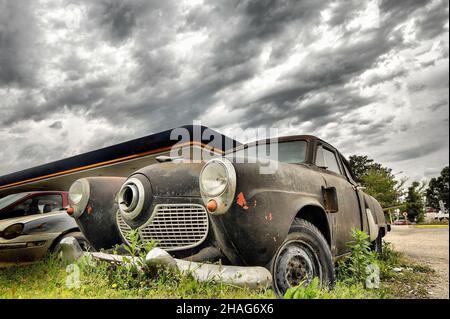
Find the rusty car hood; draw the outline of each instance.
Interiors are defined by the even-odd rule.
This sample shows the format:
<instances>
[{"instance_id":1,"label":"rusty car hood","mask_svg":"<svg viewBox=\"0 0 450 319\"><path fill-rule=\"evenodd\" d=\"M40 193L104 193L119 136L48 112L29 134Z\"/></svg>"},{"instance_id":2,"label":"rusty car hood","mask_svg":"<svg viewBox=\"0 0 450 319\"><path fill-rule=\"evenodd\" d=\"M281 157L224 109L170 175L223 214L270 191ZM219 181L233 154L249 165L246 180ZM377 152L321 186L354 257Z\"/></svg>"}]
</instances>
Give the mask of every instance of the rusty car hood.
<instances>
[{"instance_id":1,"label":"rusty car hood","mask_svg":"<svg viewBox=\"0 0 450 319\"><path fill-rule=\"evenodd\" d=\"M199 178L200 172L205 162L194 163L187 161L181 162L169 162L154 164L146 167L136 172L136 174L143 174L148 178L151 184L153 195L157 197L201 197L199 186Z\"/></svg>"}]
</instances>

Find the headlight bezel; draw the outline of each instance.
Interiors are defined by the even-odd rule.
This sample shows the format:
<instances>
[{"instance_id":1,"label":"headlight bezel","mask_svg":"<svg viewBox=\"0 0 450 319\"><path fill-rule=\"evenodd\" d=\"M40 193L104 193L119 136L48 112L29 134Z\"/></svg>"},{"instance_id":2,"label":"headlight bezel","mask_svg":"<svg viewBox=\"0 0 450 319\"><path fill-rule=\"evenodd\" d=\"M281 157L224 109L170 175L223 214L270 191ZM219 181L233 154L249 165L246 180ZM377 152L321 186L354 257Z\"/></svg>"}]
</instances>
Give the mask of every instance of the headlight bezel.
<instances>
[{"instance_id":1,"label":"headlight bezel","mask_svg":"<svg viewBox=\"0 0 450 319\"><path fill-rule=\"evenodd\" d=\"M211 197L215 197L219 196L224 193L227 189L229 185L229 180L230 178L228 170L225 164L221 161L214 159L205 164L205 165L202 169L200 175L200 187L202 192L207 196ZM206 189L205 185L204 176L206 170L211 168L211 166L216 164L223 168L225 177L225 183L222 189L220 189L216 192L212 192Z\"/></svg>"},{"instance_id":2,"label":"headlight bezel","mask_svg":"<svg viewBox=\"0 0 450 319\"><path fill-rule=\"evenodd\" d=\"M145 201L146 199L145 188L142 182L136 177L129 177L121 187L117 195L117 201L121 215L127 221L133 221L137 219L140 215L144 209ZM124 203L126 194L131 191L133 195L130 204L128 205Z\"/></svg>"},{"instance_id":3,"label":"headlight bezel","mask_svg":"<svg viewBox=\"0 0 450 319\"><path fill-rule=\"evenodd\" d=\"M236 175L236 171L231 161L223 157L214 158L205 163L200 173L199 178L199 182L200 192L204 203L209 213L214 215L218 215L226 213L231 205L233 201L236 190L236 183L237 179ZM203 185L203 179L205 170L213 163L220 163L224 167L226 174L226 184L224 188L221 192L212 193L208 194L205 190L205 188ZM212 200L216 201L216 209L212 211L208 209L208 202Z\"/></svg>"},{"instance_id":4,"label":"headlight bezel","mask_svg":"<svg viewBox=\"0 0 450 319\"><path fill-rule=\"evenodd\" d=\"M77 218L82 215L88 204L90 196L90 184L86 178L82 178L75 181L71 186L69 190L68 195L69 206L74 209L72 217ZM81 189L76 189L77 186ZM76 197L76 199L73 198Z\"/></svg>"}]
</instances>

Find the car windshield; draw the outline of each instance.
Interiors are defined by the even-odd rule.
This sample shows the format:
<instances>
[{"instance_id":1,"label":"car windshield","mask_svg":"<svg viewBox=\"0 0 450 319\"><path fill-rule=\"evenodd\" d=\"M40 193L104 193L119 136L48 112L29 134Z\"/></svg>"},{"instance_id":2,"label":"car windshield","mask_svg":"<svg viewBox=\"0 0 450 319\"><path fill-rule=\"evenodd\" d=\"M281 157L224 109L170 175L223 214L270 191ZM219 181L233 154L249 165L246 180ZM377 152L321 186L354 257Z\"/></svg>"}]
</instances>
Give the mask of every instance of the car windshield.
<instances>
[{"instance_id":1,"label":"car windshield","mask_svg":"<svg viewBox=\"0 0 450 319\"><path fill-rule=\"evenodd\" d=\"M2 209L10 205L26 195L28 193L16 193L18 194L14 194L10 195L0 198L0 209Z\"/></svg>"},{"instance_id":2,"label":"car windshield","mask_svg":"<svg viewBox=\"0 0 450 319\"><path fill-rule=\"evenodd\" d=\"M306 141L302 140L297 141L279 142L269 144L265 144L253 145L246 148L235 151L228 156L233 157L233 153L235 158L242 157L259 157L268 158L282 162L287 163L292 163L296 164L305 162L306 158L306 149L307 145ZM275 148L273 147L278 147L278 152L274 154L273 152Z\"/></svg>"}]
</instances>

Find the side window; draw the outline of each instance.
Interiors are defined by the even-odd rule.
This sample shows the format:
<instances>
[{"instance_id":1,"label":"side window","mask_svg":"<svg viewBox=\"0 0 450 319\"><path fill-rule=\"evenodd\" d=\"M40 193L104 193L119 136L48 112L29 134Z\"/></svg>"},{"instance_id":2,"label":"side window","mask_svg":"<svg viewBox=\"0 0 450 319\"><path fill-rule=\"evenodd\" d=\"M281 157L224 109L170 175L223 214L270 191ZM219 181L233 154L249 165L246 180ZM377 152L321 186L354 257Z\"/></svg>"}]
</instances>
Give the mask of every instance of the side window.
<instances>
[{"instance_id":1,"label":"side window","mask_svg":"<svg viewBox=\"0 0 450 319\"><path fill-rule=\"evenodd\" d=\"M350 169L347 164L343 161L341 161L343 165L345 172L348 178L351 182L355 182L353 178L353 176L350 171Z\"/></svg>"},{"instance_id":2,"label":"side window","mask_svg":"<svg viewBox=\"0 0 450 319\"><path fill-rule=\"evenodd\" d=\"M47 213L58 210L62 208L62 199L61 195L40 195L42 196L37 196L33 198L33 202L37 207L38 214L39 213Z\"/></svg>"},{"instance_id":3,"label":"side window","mask_svg":"<svg viewBox=\"0 0 450 319\"><path fill-rule=\"evenodd\" d=\"M2 214L1 219L5 219L21 217L26 216L29 210L32 200L28 199L24 201L14 206L14 207L7 211Z\"/></svg>"},{"instance_id":4,"label":"side window","mask_svg":"<svg viewBox=\"0 0 450 319\"><path fill-rule=\"evenodd\" d=\"M342 173L339 166L335 153L321 146L318 146L317 150L316 159L316 164L317 166L325 168L338 174L342 174Z\"/></svg>"},{"instance_id":5,"label":"side window","mask_svg":"<svg viewBox=\"0 0 450 319\"><path fill-rule=\"evenodd\" d=\"M18 204L8 211L3 214L0 219L5 219L14 218L39 214L47 213L58 210L62 207L62 199L61 195L40 195L28 199Z\"/></svg>"},{"instance_id":6,"label":"side window","mask_svg":"<svg viewBox=\"0 0 450 319\"><path fill-rule=\"evenodd\" d=\"M317 148L316 157L316 166L324 168L327 168L327 166L325 162L323 148L320 144Z\"/></svg>"}]
</instances>

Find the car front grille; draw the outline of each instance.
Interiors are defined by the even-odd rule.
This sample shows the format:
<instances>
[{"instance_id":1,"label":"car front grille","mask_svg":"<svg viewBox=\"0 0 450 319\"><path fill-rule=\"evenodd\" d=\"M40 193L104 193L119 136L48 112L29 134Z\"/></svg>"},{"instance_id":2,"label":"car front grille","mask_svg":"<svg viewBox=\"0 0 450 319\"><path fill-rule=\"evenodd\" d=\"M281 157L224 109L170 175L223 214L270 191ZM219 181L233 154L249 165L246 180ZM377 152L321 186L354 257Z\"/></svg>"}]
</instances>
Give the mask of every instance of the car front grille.
<instances>
[{"instance_id":1,"label":"car front grille","mask_svg":"<svg viewBox=\"0 0 450 319\"><path fill-rule=\"evenodd\" d=\"M129 244L130 238L130 233L132 230L132 228L127 224L126 223L120 213L120 210L118 210L116 214L116 217L117 225L122 236L128 245Z\"/></svg>"},{"instance_id":2,"label":"car front grille","mask_svg":"<svg viewBox=\"0 0 450 319\"><path fill-rule=\"evenodd\" d=\"M143 242L148 242L152 240L157 241L157 247L170 251L192 248L202 243L205 239L208 233L209 225L207 213L206 209L202 205L194 204L158 204L155 207L152 215L148 222L139 228L139 235ZM117 218L118 226L123 236L127 241L131 229L123 220L119 213Z\"/></svg>"}]
</instances>

